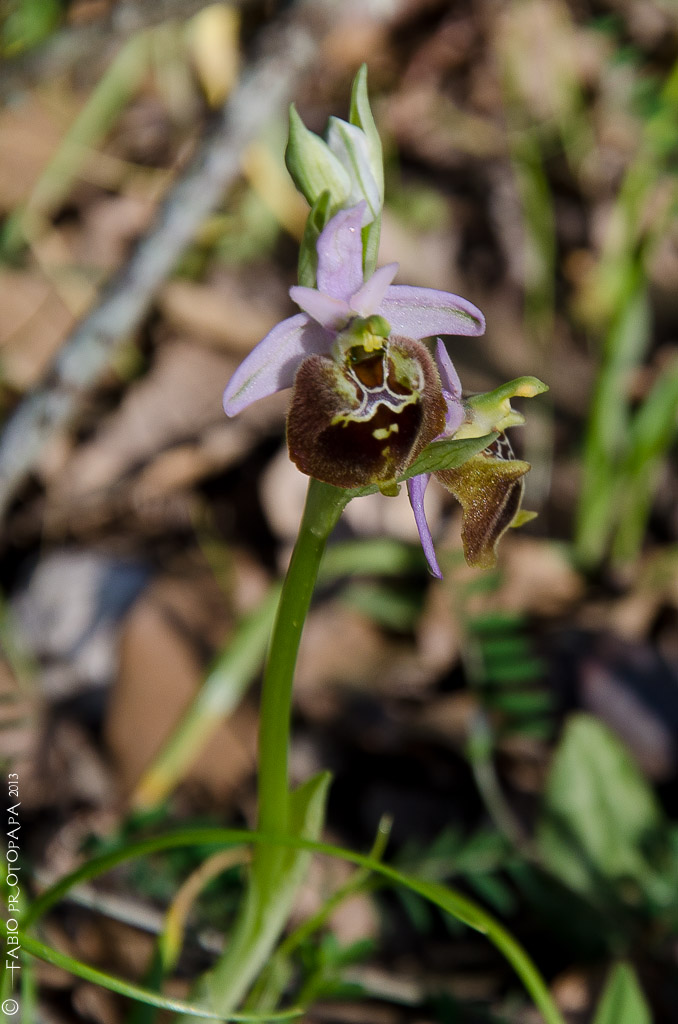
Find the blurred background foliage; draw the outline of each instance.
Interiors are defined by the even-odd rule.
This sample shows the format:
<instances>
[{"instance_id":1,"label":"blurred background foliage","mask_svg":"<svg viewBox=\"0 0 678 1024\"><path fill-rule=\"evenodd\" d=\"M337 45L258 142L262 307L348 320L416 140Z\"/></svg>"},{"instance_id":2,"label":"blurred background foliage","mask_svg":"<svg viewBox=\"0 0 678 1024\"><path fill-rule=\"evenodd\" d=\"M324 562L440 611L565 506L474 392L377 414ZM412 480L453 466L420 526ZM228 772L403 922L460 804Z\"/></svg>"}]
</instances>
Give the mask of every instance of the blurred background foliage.
<instances>
[{"instance_id":1,"label":"blurred background foliage","mask_svg":"<svg viewBox=\"0 0 678 1024\"><path fill-rule=\"evenodd\" d=\"M306 124L320 132L329 114L346 115L351 79L364 60L386 156L386 195L381 262L400 261L400 281L457 291L484 309L489 327L482 340L449 339L449 350L468 392L484 390L523 373L539 375L552 390L529 408L517 455L532 462L526 502L540 517L505 540L497 572L472 572L461 561L458 517L442 491L429 494L444 582L429 580L405 499L365 498L350 505L330 549L300 658L292 768L298 780L325 766L334 772L328 832L346 845L374 849L402 869L460 885L505 921L538 962L571 1024L674 1024L678 1002L678 789L678 469L675 452L678 393L678 65L678 14L674 0L412 0L337 9L293 98ZM306 210L284 171L286 125L281 117L239 154L239 173L155 291L138 329L119 338L103 370L83 373L74 422L50 438L7 500L1 538L0 754L21 775L24 862L36 894L87 856L107 855L174 826L241 825L253 814L257 680L305 488L284 447L285 396L276 396L230 422L221 413L220 392L242 356L285 314ZM12 417L43 387L81 319L97 307L154 227L259 49L284 12L275 3L103 0L1 0L0 10L0 410L6 422L1 476L13 463ZM537 1020L507 967L487 944L408 889L390 890L372 873L315 861L292 929L249 1002L262 1012L293 996L315 1002L309 1020L485 1022ZM219 950L240 890L244 853L224 862L210 845L154 854L76 888L46 919L40 938L77 959L157 989L166 974L180 997ZM150 1022L161 1017L64 972L32 960L25 970L36 1021Z\"/></svg>"}]
</instances>

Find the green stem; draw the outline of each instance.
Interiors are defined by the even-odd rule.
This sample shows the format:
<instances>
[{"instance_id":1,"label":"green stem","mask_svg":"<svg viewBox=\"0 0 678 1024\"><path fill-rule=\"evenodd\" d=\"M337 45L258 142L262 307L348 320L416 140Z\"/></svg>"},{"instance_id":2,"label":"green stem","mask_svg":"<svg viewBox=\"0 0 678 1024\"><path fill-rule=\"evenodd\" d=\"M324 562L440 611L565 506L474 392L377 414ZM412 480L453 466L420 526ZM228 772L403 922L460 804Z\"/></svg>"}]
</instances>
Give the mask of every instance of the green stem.
<instances>
[{"instance_id":1,"label":"green stem","mask_svg":"<svg viewBox=\"0 0 678 1024\"><path fill-rule=\"evenodd\" d=\"M304 512L298 536L282 591L273 631L261 698L259 750L259 800L258 829L272 835L286 834L288 814L288 752L293 678L300 639L326 542L349 499L347 492L311 478Z\"/></svg>"},{"instance_id":2,"label":"green stem","mask_svg":"<svg viewBox=\"0 0 678 1024\"><path fill-rule=\"evenodd\" d=\"M326 542L350 497L349 493L311 478L306 503L296 543L281 594L271 640L261 696L259 748L259 831L271 837L288 837L293 834L314 838L320 832L327 778L319 777L291 795L288 778L288 754L294 670L301 636ZM273 845L259 847L254 854L246 892L226 952L215 966L207 982L207 1005L225 1014L238 1005L270 956L287 921L297 887L303 879L307 857Z\"/></svg>"}]
</instances>

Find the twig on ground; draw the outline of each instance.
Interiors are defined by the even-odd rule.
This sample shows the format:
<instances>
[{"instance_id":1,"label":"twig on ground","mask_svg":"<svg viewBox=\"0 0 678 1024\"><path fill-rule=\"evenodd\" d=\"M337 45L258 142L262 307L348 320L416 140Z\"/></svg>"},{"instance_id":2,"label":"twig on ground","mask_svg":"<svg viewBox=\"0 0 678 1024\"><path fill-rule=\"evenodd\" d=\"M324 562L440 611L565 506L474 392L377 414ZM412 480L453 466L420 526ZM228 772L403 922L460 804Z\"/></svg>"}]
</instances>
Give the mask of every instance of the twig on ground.
<instances>
[{"instance_id":1,"label":"twig on ground","mask_svg":"<svg viewBox=\"0 0 678 1024\"><path fill-rule=\"evenodd\" d=\"M320 5L307 0L294 6L287 17L274 20L262 35L260 53L225 104L211 133L206 137L184 175L174 184L160 209L156 223L138 245L127 264L114 277L104 291L100 302L73 332L56 359L44 385L23 400L8 421L0 438L0 515L4 513L18 488L37 463L49 439L75 419L83 393L94 385L118 348L138 328L158 289L191 242L204 218L217 206L228 187L239 177L244 151L272 119L285 116L288 101L316 55L318 43L341 6L339 0L328 0Z\"/></svg>"},{"instance_id":2,"label":"twig on ground","mask_svg":"<svg viewBox=\"0 0 678 1024\"><path fill-rule=\"evenodd\" d=\"M17 57L3 60L0 64L0 101L9 102L22 94L27 88L42 82L48 82L70 73L86 60L88 67L96 66L114 49L122 45L136 33L168 20L189 18L206 6L207 0L156 0L152 3L146 3L142 0L124 0L115 5L108 16L83 25L71 25L55 33L39 47ZM249 0L230 0L245 9Z\"/></svg>"}]
</instances>

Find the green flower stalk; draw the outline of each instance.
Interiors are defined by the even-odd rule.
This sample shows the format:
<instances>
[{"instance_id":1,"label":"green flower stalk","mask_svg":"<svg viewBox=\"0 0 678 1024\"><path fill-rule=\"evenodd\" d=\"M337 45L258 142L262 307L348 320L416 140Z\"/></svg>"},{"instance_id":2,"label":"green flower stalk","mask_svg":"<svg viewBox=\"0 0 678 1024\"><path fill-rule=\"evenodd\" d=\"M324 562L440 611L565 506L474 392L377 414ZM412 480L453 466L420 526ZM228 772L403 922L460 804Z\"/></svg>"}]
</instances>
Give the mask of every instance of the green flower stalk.
<instances>
[{"instance_id":1,"label":"green flower stalk","mask_svg":"<svg viewBox=\"0 0 678 1024\"><path fill-rule=\"evenodd\" d=\"M393 284L398 264L375 268L384 191L381 146L367 98L365 67L354 84L349 122L331 119L325 141L307 130L292 107L286 162L296 184L312 206L300 253L300 284L289 291L300 311L276 325L237 368L224 393L224 409L229 416L282 389L293 388L287 423L287 441L291 459L310 479L306 508L282 593L266 666L261 703L258 830L281 841L255 850L246 896L227 951L205 981L204 996L214 1010L226 1014L239 1004L269 957L286 922L308 855L283 843L290 839L316 839L321 829L328 777L322 774L291 793L287 773L293 675L300 638L325 544L347 501L368 489L394 495L405 479L430 572L441 577L424 511L424 495L430 474L413 468L436 444L435 474L462 504L465 555L472 564L492 565L497 542L507 528L527 518L521 511L523 477L530 466L513 458L503 431L523 421L510 407L511 397L534 395L546 388L533 378L522 378L489 394L463 398L459 380L440 336L432 352L424 341L439 335L480 336L486 328L483 314L469 300L445 291ZM440 459L441 442L457 448Z\"/></svg>"},{"instance_id":2,"label":"green flower stalk","mask_svg":"<svg viewBox=\"0 0 678 1024\"><path fill-rule=\"evenodd\" d=\"M334 215L317 240L317 288L294 286L289 293L302 312L277 324L237 369L224 394L224 409L233 416L251 403L278 390L294 386L286 430L290 456L300 470L311 477L350 491L374 484L385 494L397 494L399 478L432 440L500 435L500 439L464 466L434 474L461 503L463 511L462 537L468 563L487 568L495 563L497 543L507 528L527 520L520 508L528 463L515 460L503 431L525 421L509 404L512 397L531 397L547 389L535 378L521 378L485 395L464 399L458 376L440 337L433 356L421 340L439 334L479 337L486 329L483 314L469 301L457 295L426 288L392 284L399 265L389 264L364 277L361 228L367 211L365 202ZM424 496L430 474L418 474L408 481L408 490L421 540L433 576L442 577L424 511Z\"/></svg>"}]
</instances>

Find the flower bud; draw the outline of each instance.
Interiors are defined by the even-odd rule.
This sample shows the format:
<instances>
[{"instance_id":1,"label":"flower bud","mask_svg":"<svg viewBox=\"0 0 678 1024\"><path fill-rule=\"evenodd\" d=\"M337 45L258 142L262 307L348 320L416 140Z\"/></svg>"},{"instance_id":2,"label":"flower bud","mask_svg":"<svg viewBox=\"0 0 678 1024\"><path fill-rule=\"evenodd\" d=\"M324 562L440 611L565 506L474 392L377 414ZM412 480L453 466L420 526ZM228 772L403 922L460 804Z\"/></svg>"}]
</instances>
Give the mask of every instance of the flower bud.
<instances>
[{"instance_id":1,"label":"flower bud","mask_svg":"<svg viewBox=\"0 0 678 1024\"><path fill-rule=\"evenodd\" d=\"M383 152L379 133L372 114L367 88L367 65L363 64L359 70L354 81L352 90L350 112L350 123L361 129L365 136L368 147L370 167L380 196L380 206L383 206L384 188Z\"/></svg>"},{"instance_id":2,"label":"flower bud","mask_svg":"<svg viewBox=\"0 0 678 1024\"><path fill-rule=\"evenodd\" d=\"M305 127L292 103L289 116L290 122L288 143L286 148L285 159L288 170L296 186L312 207L325 190L329 193L332 211L347 205L346 201L351 191L352 183L348 172L326 143L318 136Z\"/></svg>"},{"instance_id":3,"label":"flower bud","mask_svg":"<svg viewBox=\"0 0 678 1024\"><path fill-rule=\"evenodd\" d=\"M305 127L294 106L290 107L290 122L289 137L285 158L288 169L297 187L312 207L325 190L329 193L331 214L366 202L363 227L379 218L383 205L384 190L383 161L380 139L371 113L367 91L365 65L356 76L353 88L350 123L335 117L328 119L327 142Z\"/></svg>"},{"instance_id":4,"label":"flower bud","mask_svg":"<svg viewBox=\"0 0 678 1024\"><path fill-rule=\"evenodd\" d=\"M366 200L368 208L366 224L379 217L383 203L383 194L381 194L370 163L370 151L366 135L359 128L332 116L328 123L327 146L348 174L350 185L350 191L345 206L356 206L360 201Z\"/></svg>"}]
</instances>

